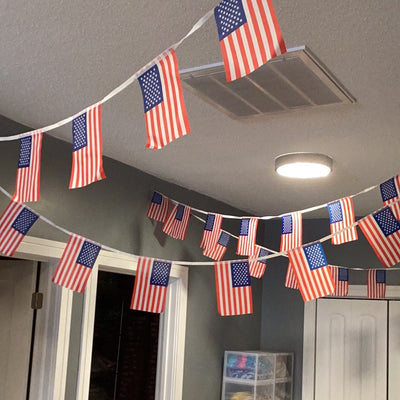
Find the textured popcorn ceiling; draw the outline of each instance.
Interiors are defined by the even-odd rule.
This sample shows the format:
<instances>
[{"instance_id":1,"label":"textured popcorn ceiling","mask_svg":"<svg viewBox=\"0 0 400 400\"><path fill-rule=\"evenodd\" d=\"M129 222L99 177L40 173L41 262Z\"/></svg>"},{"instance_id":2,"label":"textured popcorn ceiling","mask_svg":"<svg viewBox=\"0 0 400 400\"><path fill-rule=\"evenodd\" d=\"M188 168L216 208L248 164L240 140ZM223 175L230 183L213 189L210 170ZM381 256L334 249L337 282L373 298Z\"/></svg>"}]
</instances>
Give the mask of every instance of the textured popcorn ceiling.
<instances>
[{"instance_id":1,"label":"textured popcorn ceiling","mask_svg":"<svg viewBox=\"0 0 400 400\"><path fill-rule=\"evenodd\" d=\"M306 44L318 56L357 99L357 104L331 107L238 121L232 120L186 90L184 94L192 132L159 151L145 149L146 137L140 88L136 83L103 106L103 130L104 154L169 181L197 191L258 215L290 211L330 201L383 181L400 171L400 55L399 1L345 0L331 1L309 0L273 0L287 48ZM183 37L198 19L218 3L214 0L89 1L16 0L0 2L0 32L1 42L0 75L1 83L0 114L34 128L38 128L58 121L99 100L171 44ZM311 181L295 181L278 177L274 171L274 157L292 151L308 151L326 153L334 159L334 171L329 178ZM221 61L215 22L211 18L203 28L185 41L177 51L180 69ZM357 215L370 212L380 206L380 194L376 191L355 201ZM52 133L58 137L71 142L71 127L67 125ZM325 210L312 216L328 216Z\"/></svg>"}]
</instances>

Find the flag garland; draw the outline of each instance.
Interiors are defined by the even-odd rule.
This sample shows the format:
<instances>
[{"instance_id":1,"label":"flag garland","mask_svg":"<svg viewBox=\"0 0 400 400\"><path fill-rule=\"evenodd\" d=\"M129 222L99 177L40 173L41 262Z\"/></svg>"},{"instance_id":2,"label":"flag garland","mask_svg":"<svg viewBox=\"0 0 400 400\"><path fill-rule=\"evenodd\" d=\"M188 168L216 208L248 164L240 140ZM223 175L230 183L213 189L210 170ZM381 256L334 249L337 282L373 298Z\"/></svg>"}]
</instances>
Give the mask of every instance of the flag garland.
<instances>
[{"instance_id":1,"label":"flag garland","mask_svg":"<svg viewBox=\"0 0 400 400\"><path fill-rule=\"evenodd\" d=\"M284 286L291 289L299 289L299 286L297 280L296 275L294 271L293 267L290 261L289 260L285 279Z\"/></svg>"},{"instance_id":2,"label":"flag garland","mask_svg":"<svg viewBox=\"0 0 400 400\"><path fill-rule=\"evenodd\" d=\"M240 230L237 247L237 255L246 255L248 256L254 254L254 247L256 243L257 228L258 222L258 218L241 218Z\"/></svg>"},{"instance_id":3,"label":"flag garland","mask_svg":"<svg viewBox=\"0 0 400 400\"><path fill-rule=\"evenodd\" d=\"M219 214L208 214L205 222L203 234L200 244L201 248L209 249L213 249L216 245L219 239L222 222L222 216Z\"/></svg>"},{"instance_id":4,"label":"flag garland","mask_svg":"<svg viewBox=\"0 0 400 400\"><path fill-rule=\"evenodd\" d=\"M400 204L399 200L400 190L400 179L399 175L397 175L380 184L380 190L384 206L390 205L392 204L391 208L395 216L399 221L400 217Z\"/></svg>"},{"instance_id":5,"label":"flag garland","mask_svg":"<svg viewBox=\"0 0 400 400\"><path fill-rule=\"evenodd\" d=\"M31 202L39 200L40 190L40 177L41 153L43 133L39 131L38 133L20 139L20 149L17 173L15 192L11 200L19 202Z\"/></svg>"},{"instance_id":6,"label":"flag garland","mask_svg":"<svg viewBox=\"0 0 400 400\"><path fill-rule=\"evenodd\" d=\"M186 236L188 224L189 223L191 208L180 204L176 204L172 209L162 228L163 232L176 239L184 240Z\"/></svg>"},{"instance_id":7,"label":"flag garland","mask_svg":"<svg viewBox=\"0 0 400 400\"><path fill-rule=\"evenodd\" d=\"M265 63L270 59L286 52L286 48L271 0L223 0L214 10L214 14L217 26L221 50L224 62L227 81L231 81L246 75L250 73Z\"/></svg>"},{"instance_id":8,"label":"flag garland","mask_svg":"<svg viewBox=\"0 0 400 400\"><path fill-rule=\"evenodd\" d=\"M146 148L159 149L165 146L172 141L189 133L190 128L182 91L176 54L173 49L169 49L157 58L156 63L142 74L138 78L143 97L145 118L147 134L147 141Z\"/></svg>"},{"instance_id":9,"label":"flag garland","mask_svg":"<svg viewBox=\"0 0 400 400\"><path fill-rule=\"evenodd\" d=\"M162 222L164 223L167 216L168 211L169 207L169 202L168 198L157 192L154 192L148 209L147 214L148 217L157 221Z\"/></svg>"},{"instance_id":10,"label":"flag garland","mask_svg":"<svg viewBox=\"0 0 400 400\"><path fill-rule=\"evenodd\" d=\"M250 276L260 279L264 274L266 268L267 262L266 258L262 260L253 260L249 261L249 268ZM258 258L263 257L268 255L269 254L268 250L265 249L260 246L256 245L254 249L254 253L251 257Z\"/></svg>"},{"instance_id":11,"label":"flag garland","mask_svg":"<svg viewBox=\"0 0 400 400\"><path fill-rule=\"evenodd\" d=\"M171 263L150 258L144 257L139 257L137 265L137 269L130 307L132 309L156 313L160 313L164 311L166 297L171 267Z\"/></svg>"},{"instance_id":12,"label":"flag garland","mask_svg":"<svg viewBox=\"0 0 400 400\"><path fill-rule=\"evenodd\" d=\"M367 297L372 299L376 299L385 298L386 290L386 271L382 270L369 270L367 274Z\"/></svg>"},{"instance_id":13,"label":"flag garland","mask_svg":"<svg viewBox=\"0 0 400 400\"><path fill-rule=\"evenodd\" d=\"M329 266L331 271L335 286L335 290L333 294L331 295L336 296L344 297L348 295L349 285L349 273L348 269L335 266Z\"/></svg>"},{"instance_id":14,"label":"flag garland","mask_svg":"<svg viewBox=\"0 0 400 400\"><path fill-rule=\"evenodd\" d=\"M36 214L23 205L13 201L10 202L0 217L0 252L7 256L13 256L19 245L27 233L40 216Z\"/></svg>"},{"instance_id":15,"label":"flag garland","mask_svg":"<svg viewBox=\"0 0 400 400\"><path fill-rule=\"evenodd\" d=\"M213 248L205 248L203 251L203 255L217 261L220 261L223 257L227 249L230 239L230 235L224 231L220 231L219 239Z\"/></svg>"}]
</instances>

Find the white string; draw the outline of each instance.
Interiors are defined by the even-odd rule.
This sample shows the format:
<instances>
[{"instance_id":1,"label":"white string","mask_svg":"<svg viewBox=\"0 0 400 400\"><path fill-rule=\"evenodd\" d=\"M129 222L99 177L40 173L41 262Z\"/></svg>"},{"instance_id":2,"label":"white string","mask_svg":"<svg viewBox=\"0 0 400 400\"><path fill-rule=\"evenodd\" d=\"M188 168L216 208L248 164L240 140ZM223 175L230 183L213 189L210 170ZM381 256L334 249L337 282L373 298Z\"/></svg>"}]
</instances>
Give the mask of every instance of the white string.
<instances>
[{"instance_id":1,"label":"white string","mask_svg":"<svg viewBox=\"0 0 400 400\"><path fill-rule=\"evenodd\" d=\"M73 115L51 125L27 132L10 136L4 136L0 137L0 141L8 141L17 140L34 134L38 131L45 133L60 127L70 122L77 117L90 108L96 106L94 105L102 104L114 97L133 83L137 78L139 76L156 63L159 56L157 56L134 74L119 86L113 90L101 100L90 106L89 106ZM213 10L209 10L203 17L199 19L187 34L179 41L168 48L163 53L171 49L175 49L181 45L184 40L185 40L200 28L213 14Z\"/></svg>"}]
</instances>

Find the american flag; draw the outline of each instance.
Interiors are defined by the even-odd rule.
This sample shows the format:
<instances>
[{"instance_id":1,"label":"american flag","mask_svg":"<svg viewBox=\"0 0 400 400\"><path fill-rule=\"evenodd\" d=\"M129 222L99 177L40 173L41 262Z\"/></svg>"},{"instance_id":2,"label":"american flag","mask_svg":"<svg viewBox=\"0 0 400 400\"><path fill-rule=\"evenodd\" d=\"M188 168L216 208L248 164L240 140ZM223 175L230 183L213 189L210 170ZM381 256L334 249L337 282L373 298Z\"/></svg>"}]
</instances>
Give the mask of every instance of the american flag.
<instances>
[{"instance_id":1,"label":"american flag","mask_svg":"<svg viewBox=\"0 0 400 400\"><path fill-rule=\"evenodd\" d=\"M353 206L353 202L351 197L346 197L334 202L328 204L328 208L330 221L330 225L331 235L342 230L355 222L355 219ZM356 226L353 227L342 232L332 237L331 241L333 245L338 245L342 244L346 242L357 240L358 238Z\"/></svg>"},{"instance_id":2,"label":"american flag","mask_svg":"<svg viewBox=\"0 0 400 400\"><path fill-rule=\"evenodd\" d=\"M185 239L191 211L190 207L179 204L176 204L172 209L165 222L163 226L163 231L167 234L176 239L184 240Z\"/></svg>"},{"instance_id":3,"label":"american flag","mask_svg":"<svg viewBox=\"0 0 400 400\"><path fill-rule=\"evenodd\" d=\"M359 221L359 226L382 264L386 267L390 267L396 264L400 261L400 224L389 207L385 207L385 208L372 214L364 218Z\"/></svg>"},{"instance_id":4,"label":"american flag","mask_svg":"<svg viewBox=\"0 0 400 400\"><path fill-rule=\"evenodd\" d=\"M372 299L376 299L385 298L386 288L386 271L382 270L368 270L367 277L367 297Z\"/></svg>"},{"instance_id":5,"label":"american flag","mask_svg":"<svg viewBox=\"0 0 400 400\"><path fill-rule=\"evenodd\" d=\"M155 221L165 222L167 215L169 207L169 202L168 198L157 192L154 192L147 212L147 216L152 219L157 220Z\"/></svg>"},{"instance_id":6,"label":"american flag","mask_svg":"<svg viewBox=\"0 0 400 400\"><path fill-rule=\"evenodd\" d=\"M301 246L302 242L302 215L300 212L297 212L282 216L281 221L281 240L280 251L285 251Z\"/></svg>"},{"instance_id":7,"label":"american flag","mask_svg":"<svg viewBox=\"0 0 400 400\"><path fill-rule=\"evenodd\" d=\"M144 257L139 257L137 267L137 269L130 308L137 310L155 313L160 313L164 311L167 290L171 267L171 263Z\"/></svg>"},{"instance_id":8,"label":"american flag","mask_svg":"<svg viewBox=\"0 0 400 400\"><path fill-rule=\"evenodd\" d=\"M7 256L12 256L29 230L39 217L38 215L31 211L23 205L17 202L11 201L2 214L0 218L0 252Z\"/></svg>"},{"instance_id":9,"label":"american flag","mask_svg":"<svg viewBox=\"0 0 400 400\"><path fill-rule=\"evenodd\" d=\"M286 52L286 48L271 0L223 0L214 10L214 14L217 26L220 44L225 67L227 81L231 81L248 74L267 62L268 60Z\"/></svg>"},{"instance_id":10,"label":"american flag","mask_svg":"<svg viewBox=\"0 0 400 400\"><path fill-rule=\"evenodd\" d=\"M335 289L334 282L321 245L320 242L293 249L288 252L289 259L292 264L302 296L304 301L308 301L331 294L333 293Z\"/></svg>"},{"instance_id":11,"label":"american flag","mask_svg":"<svg viewBox=\"0 0 400 400\"><path fill-rule=\"evenodd\" d=\"M219 238L214 248L205 248L203 251L203 255L213 259L217 261L221 260L225 253L230 240L230 235L225 232L221 231L219 237Z\"/></svg>"},{"instance_id":12,"label":"american flag","mask_svg":"<svg viewBox=\"0 0 400 400\"><path fill-rule=\"evenodd\" d=\"M257 278L261 278L264 274L266 267L267 261L268 260L265 259L261 260L257 260L249 261L249 266L250 276ZM266 256L270 253L265 249L260 246L256 245L255 246L255 251L253 255L251 257L257 258Z\"/></svg>"},{"instance_id":13,"label":"american flag","mask_svg":"<svg viewBox=\"0 0 400 400\"><path fill-rule=\"evenodd\" d=\"M257 228L258 222L258 218L242 218L241 221L239 237L238 239L237 252L238 255L252 255L254 252L254 248L256 241Z\"/></svg>"},{"instance_id":14,"label":"american flag","mask_svg":"<svg viewBox=\"0 0 400 400\"><path fill-rule=\"evenodd\" d=\"M174 50L169 49L157 58L156 64L145 71L138 79L142 92L147 133L147 148L158 149L163 147L172 141L190 132L190 128L182 91L176 55Z\"/></svg>"},{"instance_id":15,"label":"american flag","mask_svg":"<svg viewBox=\"0 0 400 400\"><path fill-rule=\"evenodd\" d=\"M91 107L84 113L75 118L72 122L73 145L72 162L72 168L69 188L71 189L86 186L93 182L106 178L105 174L103 170L102 149L101 107L101 104Z\"/></svg>"},{"instance_id":16,"label":"american flag","mask_svg":"<svg viewBox=\"0 0 400 400\"><path fill-rule=\"evenodd\" d=\"M331 295L335 296L339 296L343 297L348 295L349 285L349 273L348 269L335 266L329 266L334 280L335 286L335 290L333 294Z\"/></svg>"},{"instance_id":17,"label":"american flag","mask_svg":"<svg viewBox=\"0 0 400 400\"><path fill-rule=\"evenodd\" d=\"M219 214L208 214L206 220L205 224L202 238L200 244L200 248L212 249L215 247L218 241L220 233L222 222L222 216Z\"/></svg>"},{"instance_id":18,"label":"american flag","mask_svg":"<svg viewBox=\"0 0 400 400\"><path fill-rule=\"evenodd\" d=\"M41 155L42 139L43 135L41 131L31 135L20 139L20 152L19 157L15 192L12 198L12 200L20 202L30 202L39 200L40 184L40 175Z\"/></svg>"},{"instance_id":19,"label":"american flag","mask_svg":"<svg viewBox=\"0 0 400 400\"><path fill-rule=\"evenodd\" d=\"M252 300L251 283L249 271L249 265L247 261L241 262L217 262L214 264L217 296L218 311L221 316L239 315L244 314L249 314L253 312Z\"/></svg>"},{"instance_id":20,"label":"american flag","mask_svg":"<svg viewBox=\"0 0 400 400\"><path fill-rule=\"evenodd\" d=\"M86 287L88 279L101 249L101 246L75 234L72 234L62 255L52 279L53 282L66 288L78 292L83 293Z\"/></svg>"},{"instance_id":21,"label":"american flag","mask_svg":"<svg viewBox=\"0 0 400 400\"><path fill-rule=\"evenodd\" d=\"M299 289L298 283L297 282L296 275L294 271L293 267L290 261L289 261L285 279L285 287L293 289Z\"/></svg>"},{"instance_id":22,"label":"american flag","mask_svg":"<svg viewBox=\"0 0 400 400\"><path fill-rule=\"evenodd\" d=\"M390 179L381 184L380 187L381 194L384 206L389 205L399 199L400 189L400 178L398 174ZM400 220L400 200L391 206L391 208L396 218L396 219Z\"/></svg>"}]
</instances>

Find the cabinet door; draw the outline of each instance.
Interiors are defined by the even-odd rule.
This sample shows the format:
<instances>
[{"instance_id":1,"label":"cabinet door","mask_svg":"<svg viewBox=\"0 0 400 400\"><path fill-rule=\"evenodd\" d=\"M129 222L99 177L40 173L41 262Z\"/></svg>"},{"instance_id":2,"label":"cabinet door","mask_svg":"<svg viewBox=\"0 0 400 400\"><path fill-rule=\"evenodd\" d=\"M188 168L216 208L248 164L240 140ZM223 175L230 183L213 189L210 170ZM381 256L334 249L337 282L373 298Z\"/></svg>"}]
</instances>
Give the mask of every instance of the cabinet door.
<instances>
[{"instance_id":1,"label":"cabinet door","mask_svg":"<svg viewBox=\"0 0 400 400\"><path fill-rule=\"evenodd\" d=\"M388 338L389 342L388 347L388 363L389 367L388 378L388 400L396 400L399 398L400 388L399 369L400 371L400 301L389 301L389 321L388 328L389 326Z\"/></svg>"},{"instance_id":2,"label":"cabinet door","mask_svg":"<svg viewBox=\"0 0 400 400\"><path fill-rule=\"evenodd\" d=\"M387 342L387 301L353 300L330 299L317 300L316 358L315 371L315 400L386 400Z\"/></svg>"}]
</instances>

